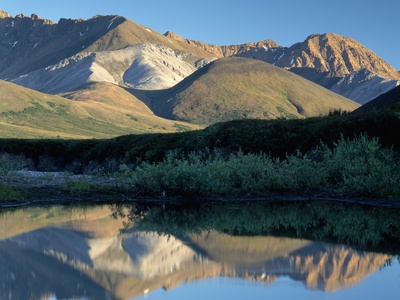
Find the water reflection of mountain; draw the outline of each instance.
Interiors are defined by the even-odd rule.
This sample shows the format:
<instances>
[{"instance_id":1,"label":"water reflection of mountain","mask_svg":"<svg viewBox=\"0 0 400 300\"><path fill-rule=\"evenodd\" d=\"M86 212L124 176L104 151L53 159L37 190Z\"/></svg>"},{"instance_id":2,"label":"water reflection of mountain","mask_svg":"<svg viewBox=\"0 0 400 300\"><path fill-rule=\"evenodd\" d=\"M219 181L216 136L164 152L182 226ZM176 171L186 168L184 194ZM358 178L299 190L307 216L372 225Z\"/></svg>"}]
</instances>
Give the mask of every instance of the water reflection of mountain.
<instances>
[{"instance_id":1,"label":"water reflection of mountain","mask_svg":"<svg viewBox=\"0 0 400 300\"><path fill-rule=\"evenodd\" d=\"M39 211L4 215L0 215L0 224L14 227L16 235L5 234L0 241L0 299L44 299L49 295L55 295L59 298L87 297L97 299L125 299L160 288L171 289L187 281L219 276L236 277L268 283L278 277L287 276L305 283L308 288L329 291L345 288L358 282L381 267L390 257L384 254L368 253L354 250L350 248L295 239L270 237L235 237L215 232L202 235L191 235L181 239L171 236L160 236L155 233L148 233L132 231L120 236L118 229L122 227L122 220L110 219L107 208L87 210L82 216L69 219L65 216L57 226L57 218L44 218ZM25 229L18 229L18 223L22 224ZM35 220L42 220L40 224L35 224ZM21 217L25 218L23 222L18 222ZM33 223L28 225L28 218Z\"/></svg>"}]
</instances>

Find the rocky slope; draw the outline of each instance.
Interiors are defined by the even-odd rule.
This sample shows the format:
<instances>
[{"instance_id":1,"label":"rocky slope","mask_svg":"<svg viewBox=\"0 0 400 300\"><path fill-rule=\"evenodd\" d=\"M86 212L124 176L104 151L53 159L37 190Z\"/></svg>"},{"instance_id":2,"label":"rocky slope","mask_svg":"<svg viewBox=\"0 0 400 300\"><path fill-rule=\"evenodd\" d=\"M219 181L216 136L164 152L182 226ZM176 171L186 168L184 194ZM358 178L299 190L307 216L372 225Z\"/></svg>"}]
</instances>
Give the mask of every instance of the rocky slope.
<instances>
[{"instance_id":1,"label":"rocky slope","mask_svg":"<svg viewBox=\"0 0 400 300\"><path fill-rule=\"evenodd\" d=\"M78 89L87 83L92 82L108 82L122 86L148 90L168 88L176 84L194 72L196 69L193 64L186 61L182 55L167 47L153 44L143 43L124 48L119 50L94 52L83 52L62 60L56 64L48 66L20 76L12 80L14 83L50 94L55 94L73 91Z\"/></svg>"},{"instance_id":2,"label":"rocky slope","mask_svg":"<svg viewBox=\"0 0 400 300\"><path fill-rule=\"evenodd\" d=\"M246 43L247 44L235 45L221 46L208 44L200 41L197 41L184 38L172 32L168 31L164 35L169 38L186 44L188 45L192 45L205 51L209 53L218 58L235 56L247 53L253 49L262 48L266 50L266 51L270 48L280 48L279 44L269 39L263 41Z\"/></svg>"},{"instance_id":3,"label":"rocky slope","mask_svg":"<svg viewBox=\"0 0 400 300\"><path fill-rule=\"evenodd\" d=\"M354 72L351 74L342 78L334 85L329 89L349 99L353 99L362 105L366 104L375 98L379 95L383 94L393 89L400 84L400 80L391 79L383 77L366 69L361 69L361 70Z\"/></svg>"},{"instance_id":4,"label":"rocky slope","mask_svg":"<svg viewBox=\"0 0 400 300\"><path fill-rule=\"evenodd\" d=\"M395 87L397 88L392 89L384 94L381 95L354 111L354 113L364 113L369 111L382 110L386 109L386 108L390 109L394 107L400 108L400 86Z\"/></svg>"},{"instance_id":5,"label":"rocky slope","mask_svg":"<svg viewBox=\"0 0 400 300\"><path fill-rule=\"evenodd\" d=\"M177 51L193 64L200 59L213 56L211 54L196 47L172 40L150 29L119 16L96 16L87 20L60 19L57 24L49 20L45 20L34 14L29 17L22 14L13 17L3 11L0 16L0 35L4 37L0 44L0 78L13 78L43 68L56 64L65 59L73 56L81 52L88 52L111 51L142 43L161 45Z\"/></svg>"}]
</instances>

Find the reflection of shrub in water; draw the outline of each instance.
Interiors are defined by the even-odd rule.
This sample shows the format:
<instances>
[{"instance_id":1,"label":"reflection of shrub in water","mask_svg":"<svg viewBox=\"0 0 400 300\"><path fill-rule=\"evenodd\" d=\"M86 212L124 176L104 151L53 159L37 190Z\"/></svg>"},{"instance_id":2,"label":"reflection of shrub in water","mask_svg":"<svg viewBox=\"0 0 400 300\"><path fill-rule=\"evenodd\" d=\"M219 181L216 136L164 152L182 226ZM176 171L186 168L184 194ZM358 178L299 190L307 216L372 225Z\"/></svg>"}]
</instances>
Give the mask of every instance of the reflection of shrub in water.
<instances>
[{"instance_id":1,"label":"reflection of shrub in water","mask_svg":"<svg viewBox=\"0 0 400 300\"><path fill-rule=\"evenodd\" d=\"M290 202L266 203L248 202L244 204L214 203L192 204L184 206L162 206L144 207L140 205L134 205L129 213L129 217L139 229L178 236L183 236L189 233L197 233L214 230L232 235L265 235L284 236L309 239L317 241L333 242L350 245L365 249L380 250L383 246L399 255L400 243L400 220L398 216L398 211L385 208L363 206L352 204L303 201L305 202ZM117 207L114 208L116 215L120 212Z\"/></svg>"}]
</instances>

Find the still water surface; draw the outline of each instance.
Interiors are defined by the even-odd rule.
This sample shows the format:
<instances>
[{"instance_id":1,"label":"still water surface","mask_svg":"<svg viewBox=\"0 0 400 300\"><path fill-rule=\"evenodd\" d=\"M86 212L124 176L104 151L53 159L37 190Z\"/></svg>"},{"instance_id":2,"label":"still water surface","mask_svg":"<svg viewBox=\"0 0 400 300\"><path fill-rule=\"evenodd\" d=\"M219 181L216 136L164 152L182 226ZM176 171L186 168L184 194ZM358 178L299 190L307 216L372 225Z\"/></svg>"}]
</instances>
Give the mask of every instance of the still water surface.
<instances>
[{"instance_id":1,"label":"still water surface","mask_svg":"<svg viewBox=\"0 0 400 300\"><path fill-rule=\"evenodd\" d=\"M126 217L111 217L115 210L108 206L99 206L87 208L57 207L19 209L0 213L0 299L248 299L380 299L400 299L400 269L398 258L383 251L363 251L347 246L313 241L305 239L268 236L234 236L214 230L205 232L169 235L139 230L132 224L122 234L120 229L125 228Z\"/></svg>"}]
</instances>

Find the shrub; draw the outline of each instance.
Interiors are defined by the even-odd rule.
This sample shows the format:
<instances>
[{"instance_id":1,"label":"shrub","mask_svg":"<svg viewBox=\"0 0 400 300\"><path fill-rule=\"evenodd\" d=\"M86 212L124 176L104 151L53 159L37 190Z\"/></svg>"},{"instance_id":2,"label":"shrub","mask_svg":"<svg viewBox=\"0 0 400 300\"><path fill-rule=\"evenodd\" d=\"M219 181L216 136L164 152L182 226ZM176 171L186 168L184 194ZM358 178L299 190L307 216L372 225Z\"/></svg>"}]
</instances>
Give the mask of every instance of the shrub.
<instances>
[{"instance_id":1,"label":"shrub","mask_svg":"<svg viewBox=\"0 0 400 300\"><path fill-rule=\"evenodd\" d=\"M294 193L299 194L318 193L351 197L358 196L383 197L400 196L400 172L398 158L393 150L381 148L376 138L369 140L365 134L351 140L342 138L331 149L323 144L305 155L298 152L294 155L287 155L285 159L274 158L265 154L244 154L240 151L225 158L219 151L207 152L193 152L187 155L181 155L174 151L168 153L163 161L158 164L143 162L135 169L130 169L125 164L119 173L119 185L128 190L140 192L144 195L174 195L211 196L216 197L225 196L262 195L274 193Z\"/></svg>"},{"instance_id":2,"label":"shrub","mask_svg":"<svg viewBox=\"0 0 400 300\"><path fill-rule=\"evenodd\" d=\"M33 162L30 160L25 158L25 156L21 154L17 154L1 153L0 156L0 174L5 174L10 171L19 170L21 170L27 168L33 168Z\"/></svg>"},{"instance_id":3,"label":"shrub","mask_svg":"<svg viewBox=\"0 0 400 300\"><path fill-rule=\"evenodd\" d=\"M400 173L399 162L394 151L387 149L382 149L377 138L368 139L367 134L363 134L351 140L342 138L334 146L333 151L324 147L324 159L323 166L326 171L331 185L335 186L338 190L349 195L368 196L380 196L385 197L400 194L399 186L400 180Z\"/></svg>"}]
</instances>

